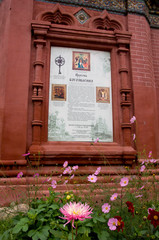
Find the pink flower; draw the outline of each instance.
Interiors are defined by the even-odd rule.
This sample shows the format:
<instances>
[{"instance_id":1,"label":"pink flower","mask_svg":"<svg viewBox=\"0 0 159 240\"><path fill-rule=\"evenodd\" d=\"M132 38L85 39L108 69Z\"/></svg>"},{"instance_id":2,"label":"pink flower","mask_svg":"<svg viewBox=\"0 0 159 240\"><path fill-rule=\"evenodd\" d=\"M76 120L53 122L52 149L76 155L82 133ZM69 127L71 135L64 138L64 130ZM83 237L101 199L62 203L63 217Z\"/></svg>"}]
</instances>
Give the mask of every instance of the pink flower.
<instances>
[{"instance_id":1,"label":"pink flower","mask_svg":"<svg viewBox=\"0 0 159 240\"><path fill-rule=\"evenodd\" d=\"M30 154L30 152L29 152L25 154L22 154L22 156L29 156Z\"/></svg>"},{"instance_id":2,"label":"pink flower","mask_svg":"<svg viewBox=\"0 0 159 240\"><path fill-rule=\"evenodd\" d=\"M78 165L76 165L71 168L75 171L78 169Z\"/></svg>"},{"instance_id":3,"label":"pink flower","mask_svg":"<svg viewBox=\"0 0 159 240\"><path fill-rule=\"evenodd\" d=\"M133 134L133 142L136 138L136 134Z\"/></svg>"},{"instance_id":4,"label":"pink flower","mask_svg":"<svg viewBox=\"0 0 159 240\"><path fill-rule=\"evenodd\" d=\"M112 201L116 200L116 199L118 195L119 194L115 193L111 196L110 200Z\"/></svg>"},{"instance_id":5,"label":"pink flower","mask_svg":"<svg viewBox=\"0 0 159 240\"><path fill-rule=\"evenodd\" d=\"M143 195L136 195L138 196L134 196L137 198L141 198Z\"/></svg>"},{"instance_id":6,"label":"pink flower","mask_svg":"<svg viewBox=\"0 0 159 240\"><path fill-rule=\"evenodd\" d=\"M35 177L39 177L39 173L35 173L33 176L35 179Z\"/></svg>"},{"instance_id":7,"label":"pink flower","mask_svg":"<svg viewBox=\"0 0 159 240\"><path fill-rule=\"evenodd\" d=\"M148 156L149 158L152 157L152 151L150 151Z\"/></svg>"},{"instance_id":8,"label":"pink flower","mask_svg":"<svg viewBox=\"0 0 159 240\"><path fill-rule=\"evenodd\" d=\"M68 174L66 173L71 174L72 170L70 166L69 165L66 169L65 167L65 171L64 169L63 174Z\"/></svg>"},{"instance_id":9,"label":"pink flower","mask_svg":"<svg viewBox=\"0 0 159 240\"><path fill-rule=\"evenodd\" d=\"M123 187L128 185L129 181L130 180L126 177L123 177L120 182L120 185Z\"/></svg>"},{"instance_id":10,"label":"pink flower","mask_svg":"<svg viewBox=\"0 0 159 240\"><path fill-rule=\"evenodd\" d=\"M130 122L131 124L135 122L136 121L136 117L134 115L130 120Z\"/></svg>"},{"instance_id":11,"label":"pink flower","mask_svg":"<svg viewBox=\"0 0 159 240\"><path fill-rule=\"evenodd\" d=\"M98 175L100 173L101 169L101 167L98 167L94 174L94 175Z\"/></svg>"},{"instance_id":12,"label":"pink flower","mask_svg":"<svg viewBox=\"0 0 159 240\"><path fill-rule=\"evenodd\" d=\"M88 178L88 181L95 183L97 181L97 177L94 175L90 175L86 178Z\"/></svg>"},{"instance_id":13,"label":"pink flower","mask_svg":"<svg viewBox=\"0 0 159 240\"><path fill-rule=\"evenodd\" d=\"M57 184L56 180L52 180L51 185L51 187L55 189Z\"/></svg>"},{"instance_id":14,"label":"pink flower","mask_svg":"<svg viewBox=\"0 0 159 240\"><path fill-rule=\"evenodd\" d=\"M152 163L156 163L158 161L155 159L151 159L150 162Z\"/></svg>"},{"instance_id":15,"label":"pink flower","mask_svg":"<svg viewBox=\"0 0 159 240\"><path fill-rule=\"evenodd\" d=\"M72 221L72 225L75 229L74 225L74 221L77 220L83 221L84 220L88 218L93 218L89 215L92 214L93 209L88 206L90 205L80 203L79 201L79 203L73 202L74 203L70 202L66 204L62 207L64 208L60 208L60 212L65 216L63 217L59 217L66 220L67 220L67 222L64 226L70 222L71 221Z\"/></svg>"},{"instance_id":16,"label":"pink flower","mask_svg":"<svg viewBox=\"0 0 159 240\"><path fill-rule=\"evenodd\" d=\"M104 203L102 206L102 212L107 213L109 212L111 207L108 203Z\"/></svg>"},{"instance_id":17,"label":"pink flower","mask_svg":"<svg viewBox=\"0 0 159 240\"><path fill-rule=\"evenodd\" d=\"M144 184L140 189L141 191L144 187Z\"/></svg>"},{"instance_id":18,"label":"pink flower","mask_svg":"<svg viewBox=\"0 0 159 240\"><path fill-rule=\"evenodd\" d=\"M146 168L145 165L142 165L140 169L140 172L143 172L145 169Z\"/></svg>"},{"instance_id":19,"label":"pink flower","mask_svg":"<svg viewBox=\"0 0 159 240\"><path fill-rule=\"evenodd\" d=\"M108 221L108 225L110 230L114 230L113 231L117 229L118 224L118 220L115 218L110 218Z\"/></svg>"},{"instance_id":20,"label":"pink flower","mask_svg":"<svg viewBox=\"0 0 159 240\"><path fill-rule=\"evenodd\" d=\"M23 172L19 172L17 175L17 178L21 178L23 176Z\"/></svg>"},{"instance_id":21,"label":"pink flower","mask_svg":"<svg viewBox=\"0 0 159 240\"><path fill-rule=\"evenodd\" d=\"M51 179L52 178L47 178L46 180L48 183Z\"/></svg>"},{"instance_id":22,"label":"pink flower","mask_svg":"<svg viewBox=\"0 0 159 240\"><path fill-rule=\"evenodd\" d=\"M65 161L63 165L63 166L65 169L68 165L68 161Z\"/></svg>"},{"instance_id":23,"label":"pink flower","mask_svg":"<svg viewBox=\"0 0 159 240\"><path fill-rule=\"evenodd\" d=\"M68 180L65 180L64 183L64 185L68 183Z\"/></svg>"},{"instance_id":24,"label":"pink flower","mask_svg":"<svg viewBox=\"0 0 159 240\"><path fill-rule=\"evenodd\" d=\"M95 138L97 139L93 142L95 143L99 142L99 138Z\"/></svg>"},{"instance_id":25,"label":"pink flower","mask_svg":"<svg viewBox=\"0 0 159 240\"><path fill-rule=\"evenodd\" d=\"M74 178L74 174L70 176L70 179L73 179Z\"/></svg>"}]
</instances>

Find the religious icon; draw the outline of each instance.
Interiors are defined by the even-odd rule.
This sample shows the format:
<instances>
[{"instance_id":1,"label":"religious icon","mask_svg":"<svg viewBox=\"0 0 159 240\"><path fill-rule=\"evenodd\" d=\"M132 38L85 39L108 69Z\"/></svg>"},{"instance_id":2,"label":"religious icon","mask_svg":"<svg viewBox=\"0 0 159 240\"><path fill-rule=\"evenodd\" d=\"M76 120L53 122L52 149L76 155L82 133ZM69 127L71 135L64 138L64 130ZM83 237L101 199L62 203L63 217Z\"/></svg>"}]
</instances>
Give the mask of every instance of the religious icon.
<instances>
[{"instance_id":1,"label":"religious icon","mask_svg":"<svg viewBox=\"0 0 159 240\"><path fill-rule=\"evenodd\" d=\"M77 52L73 51L73 70L83 70L90 71L90 53L86 52Z\"/></svg>"},{"instance_id":2,"label":"religious icon","mask_svg":"<svg viewBox=\"0 0 159 240\"><path fill-rule=\"evenodd\" d=\"M110 89L107 87L96 87L96 102L105 103L110 103Z\"/></svg>"},{"instance_id":3,"label":"religious icon","mask_svg":"<svg viewBox=\"0 0 159 240\"><path fill-rule=\"evenodd\" d=\"M66 85L58 84L52 84L52 85L51 100L56 101L66 101Z\"/></svg>"},{"instance_id":4,"label":"religious icon","mask_svg":"<svg viewBox=\"0 0 159 240\"><path fill-rule=\"evenodd\" d=\"M59 56L55 58L55 63L58 67L59 65L59 73L57 74L61 74L61 65L62 67L65 63L65 59L63 57L62 58L60 54Z\"/></svg>"}]
</instances>

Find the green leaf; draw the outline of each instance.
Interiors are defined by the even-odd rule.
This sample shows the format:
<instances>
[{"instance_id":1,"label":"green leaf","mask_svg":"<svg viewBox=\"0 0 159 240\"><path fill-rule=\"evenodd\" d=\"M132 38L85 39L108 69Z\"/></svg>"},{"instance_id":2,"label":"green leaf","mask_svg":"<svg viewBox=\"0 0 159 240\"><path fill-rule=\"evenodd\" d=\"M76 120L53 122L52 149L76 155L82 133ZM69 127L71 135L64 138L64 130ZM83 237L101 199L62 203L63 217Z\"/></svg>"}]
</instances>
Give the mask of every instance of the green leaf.
<instances>
[{"instance_id":1,"label":"green leaf","mask_svg":"<svg viewBox=\"0 0 159 240\"><path fill-rule=\"evenodd\" d=\"M25 224L22 228L23 233L24 232L27 232L28 228L28 224Z\"/></svg>"},{"instance_id":2,"label":"green leaf","mask_svg":"<svg viewBox=\"0 0 159 240\"><path fill-rule=\"evenodd\" d=\"M16 225L13 229L13 233L15 234L20 232L22 230L23 226L29 222L29 219L27 218L22 218Z\"/></svg>"},{"instance_id":3,"label":"green leaf","mask_svg":"<svg viewBox=\"0 0 159 240\"><path fill-rule=\"evenodd\" d=\"M54 204L50 206L48 207L54 210L59 209L59 206L56 204Z\"/></svg>"},{"instance_id":4,"label":"green leaf","mask_svg":"<svg viewBox=\"0 0 159 240\"><path fill-rule=\"evenodd\" d=\"M101 240L110 240L110 236L108 232L106 231L100 231L102 232L98 233L98 238Z\"/></svg>"},{"instance_id":5,"label":"green leaf","mask_svg":"<svg viewBox=\"0 0 159 240\"><path fill-rule=\"evenodd\" d=\"M101 222L106 222L106 219L102 216L97 216L95 217L96 219L97 220Z\"/></svg>"},{"instance_id":6,"label":"green leaf","mask_svg":"<svg viewBox=\"0 0 159 240\"><path fill-rule=\"evenodd\" d=\"M91 231L91 229L87 227L86 227L82 226L84 227L79 227L78 230L78 234L81 233L82 233L88 236L88 235Z\"/></svg>"},{"instance_id":7,"label":"green leaf","mask_svg":"<svg viewBox=\"0 0 159 240\"><path fill-rule=\"evenodd\" d=\"M32 237L37 231L38 230L30 230L28 233L28 237Z\"/></svg>"},{"instance_id":8,"label":"green leaf","mask_svg":"<svg viewBox=\"0 0 159 240\"><path fill-rule=\"evenodd\" d=\"M156 237L159 238L159 231L156 231L155 234Z\"/></svg>"},{"instance_id":9,"label":"green leaf","mask_svg":"<svg viewBox=\"0 0 159 240\"><path fill-rule=\"evenodd\" d=\"M91 238L85 235L76 235L78 236L74 239L77 240L91 240Z\"/></svg>"},{"instance_id":10,"label":"green leaf","mask_svg":"<svg viewBox=\"0 0 159 240\"><path fill-rule=\"evenodd\" d=\"M55 238L61 238L63 234L62 232L57 230L53 230L51 229L50 231L53 235Z\"/></svg>"}]
</instances>

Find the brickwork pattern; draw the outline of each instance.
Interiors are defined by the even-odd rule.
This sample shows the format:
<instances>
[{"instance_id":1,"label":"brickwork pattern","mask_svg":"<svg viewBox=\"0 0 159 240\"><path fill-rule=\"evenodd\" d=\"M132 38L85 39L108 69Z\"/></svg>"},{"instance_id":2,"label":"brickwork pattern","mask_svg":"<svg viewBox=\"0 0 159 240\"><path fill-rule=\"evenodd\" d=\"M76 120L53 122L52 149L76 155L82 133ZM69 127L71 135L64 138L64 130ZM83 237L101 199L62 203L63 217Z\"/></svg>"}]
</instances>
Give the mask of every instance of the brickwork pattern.
<instances>
[{"instance_id":1,"label":"brickwork pattern","mask_svg":"<svg viewBox=\"0 0 159 240\"><path fill-rule=\"evenodd\" d=\"M132 36L130 48L131 59L132 67L132 74L134 87L136 85L150 87L152 86L155 87L155 84L153 70L152 53L151 34L151 30L148 23L144 17L142 16L132 15L132 14L128 16L129 31L132 33Z\"/></svg>"},{"instance_id":2,"label":"brickwork pattern","mask_svg":"<svg viewBox=\"0 0 159 240\"><path fill-rule=\"evenodd\" d=\"M156 86L156 88L159 88L159 31L156 29L151 29L151 36L152 46L153 62L154 71Z\"/></svg>"}]
</instances>

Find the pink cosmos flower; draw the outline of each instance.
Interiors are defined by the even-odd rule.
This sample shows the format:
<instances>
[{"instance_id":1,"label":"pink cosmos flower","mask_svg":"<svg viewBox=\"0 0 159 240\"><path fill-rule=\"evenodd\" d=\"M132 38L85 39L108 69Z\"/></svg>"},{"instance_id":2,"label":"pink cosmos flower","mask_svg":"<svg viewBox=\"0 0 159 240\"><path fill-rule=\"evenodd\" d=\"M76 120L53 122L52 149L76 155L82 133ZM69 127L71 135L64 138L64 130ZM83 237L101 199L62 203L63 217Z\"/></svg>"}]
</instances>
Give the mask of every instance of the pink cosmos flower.
<instances>
[{"instance_id":1,"label":"pink cosmos flower","mask_svg":"<svg viewBox=\"0 0 159 240\"><path fill-rule=\"evenodd\" d=\"M68 161L65 161L63 165L63 166L65 169L68 165Z\"/></svg>"},{"instance_id":2,"label":"pink cosmos flower","mask_svg":"<svg viewBox=\"0 0 159 240\"><path fill-rule=\"evenodd\" d=\"M117 200L116 199L118 195L118 193L114 193L110 198L111 201Z\"/></svg>"},{"instance_id":3,"label":"pink cosmos flower","mask_svg":"<svg viewBox=\"0 0 159 240\"><path fill-rule=\"evenodd\" d=\"M136 138L136 134L133 134L133 142Z\"/></svg>"},{"instance_id":4,"label":"pink cosmos flower","mask_svg":"<svg viewBox=\"0 0 159 240\"><path fill-rule=\"evenodd\" d=\"M142 165L140 169L140 172L143 172L145 169L146 168L145 165Z\"/></svg>"},{"instance_id":5,"label":"pink cosmos flower","mask_svg":"<svg viewBox=\"0 0 159 240\"><path fill-rule=\"evenodd\" d=\"M70 176L70 179L73 179L74 178L74 174Z\"/></svg>"},{"instance_id":6,"label":"pink cosmos flower","mask_svg":"<svg viewBox=\"0 0 159 240\"><path fill-rule=\"evenodd\" d=\"M35 179L35 177L39 177L39 173L35 173L33 176Z\"/></svg>"},{"instance_id":7,"label":"pink cosmos flower","mask_svg":"<svg viewBox=\"0 0 159 240\"><path fill-rule=\"evenodd\" d=\"M97 175L96 177L93 173L92 175L90 175L86 178L88 178L88 181L95 183L97 180Z\"/></svg>"},{"instance_id":8,"label":"pink cosmos flower","mask_svg":"<svg viewBox=\"0 0 159 240\"><path fill-rule=\"evenodd\" d=\"M109 212L111 207L108 203L104 203L102 206L102 212L107 213Z\"/></svg>"},{"instance_id":9,"label":"pink cosmos flower","mask_svg":"<svg viewBox=\"0 0 159 240\"><path fill-rule=\"evenodd\" d=\"M99 138L95 138L97 139L93 142L95 143L99 142Z\"/></svg>"},{"instance_id":10,"label":"pink cosmos flower","mask_svg":"<svg viewBox=\"0 0 159 240\"><path fill-rule=\"evenodd\" d=\"M123 187L128 185L129 181L130 180L126 177L123 177L120 182L120 185Z\"/></svg>"},{"instance_id":11,"label":"pink cosmos flower","mask_svg":"<svg viewBox=\"0 0 159 240\"><path fill-rule=\"evenodd\" d=\"M75 171L78 169L78 165L76 165L71 168Z\"/></svg>"},{"instance_id":12,"label":"pink cosmos flower","mask_svg":"<svg viewBox=\"0 0 159 240\"><path fill-rule=\"evenodd\" d=\"M101 167L98 167L94 174L95 175L97 176L100 172L101 171Z\"/></svg>"},{"instance_id":13,"label":"pink cosmos flower","mask_svg":"<svg viewBox=\"0 0 159 240\"><path fill-rule=\"evenodd\" d=\"M118 224L118 220L115 218L110 218L108 221L108 225L110 230L114 230L113 231L117 229Z\"/></svg>"},{"instance_id":14,"label":"pink cosmos flower","mask_svg":"<svg viewBox=\"0 0 159 240\"><path fill-rule=\"evenodd\" d=\"M52 180L51 185L52 188L55 189L57 185L57 184L56 180Z\"/></svg>"},{"instance_id":15,"label":"pink cosmos flower","mask_svg":"<svg viewBox=\"0 0 159 240\"><path fill-rule=\"evenodd\" d=\"M150 151L148 156L149 158L152 157L152 151Z\"/></svg>"},{"instance_id":16,"label":"pink cosmos flower","mask_svg":"<svg viewBox=\"0 0 159 240\"><path fill-rule=\"evenodd\" d=\"M156 163L158 161L155 159L151 159L150 162L152 163Z\"/></svg>"},{"instance_id":17,"label":"pink cosmos flower","mask_svg":"<svg viewBox=\"0 0 159 240\"><path fill-rule=\"evenodd\" d=\"M47 178L46 180L48 183L51 179L52 178Z\"/></svg>"},{"instance_id":18,"label":"pink cosmos flower","mask_svg":"<svg viewBox=\"0 0 159 240\"><path fill-rule=\"evenodd\" d=\"M68 183L68 180L65 180L64 183L64 185Z\"/></svg>"},{"instance_id":19,"label":"pink cosmos flower","mask_svg":"<svg viewBox=\"0 0 159 240\"><path fill-rule=\"evenodd\" d=\"M141 191L144 187L144 184L140 189Z\"/></svg>"},{"instance_id":20,"label":"pink cosmos flower","mask_svg":"<svg viewBox=\"0 0 159 240\"><path fill-rule=\"evenodd\" d=\"M134 197L136 198L140 198L144 195L138 195L136 196Z\"/></svg>"},{"instance_id":21,"label":"pink cosmos flower","mask_svg":"<svg viewBox=\"0 0 159 240\"><path fill-rule=\"evenodd\" d=\"M136 117L134 115L130 120L130 122L131 124L135 122L136 121Z\"/></svg>"},{"instance_id":22,"label":"pink cosmos flower","mask_svg":"<svg viewBox=\"0 0 159 240\"><path fill-rule=\"evenodd\" d=\"M22 154L22 156L29 156L30 154L30 152L29 152L25 154Z\"/></svg>"},{"instance_id":23,"label":"pink cosmos flower","mask_svg":"<svg viewBox=\"0 0 159 240\"><path fill-rule=\"evenodd\" d=\"M64 226L70 222L72 221L72 227L74 227L75 229L74 222L75 220L79 220L82 221L86 219L87 218L93 218L89 215L92 214L93 209L91 208L90 207L90 206L85 203L85 204L73 202L74 203L70 202L66 204L62 207L64 208L60 208L60 212L64 215L64 217L60 217L60 218L68 220L67 221L65 225L64 223Z\"/></svg>"},{"instance_id":24,"label":"pink cosmos flower","mask_svg":"<svg viewBox=\"0 0 159 240\"><path fill-rule=\"evenodd\" d=\"M65 167L65 171L64 169L63 174L68 174L66 173L71 174L72 170L70 166L69 165L66 169Z\"/></svg>"},{"instance_id":25,"label":"pink cosmos flower","mask_svg":"<svg viewBox=\"0 0 159 240\"><path fill-rule=\"evenodd\" d=\"M21 178L23 176L23 172L19 172L17 175L17 178Z\"/></svg>"}]
</instances>

